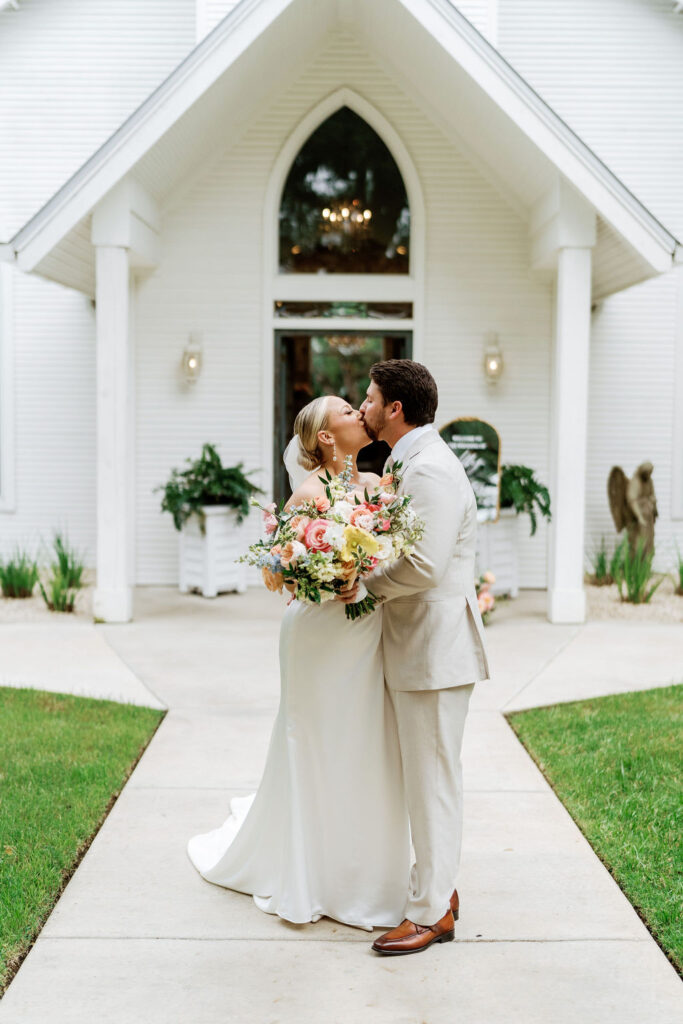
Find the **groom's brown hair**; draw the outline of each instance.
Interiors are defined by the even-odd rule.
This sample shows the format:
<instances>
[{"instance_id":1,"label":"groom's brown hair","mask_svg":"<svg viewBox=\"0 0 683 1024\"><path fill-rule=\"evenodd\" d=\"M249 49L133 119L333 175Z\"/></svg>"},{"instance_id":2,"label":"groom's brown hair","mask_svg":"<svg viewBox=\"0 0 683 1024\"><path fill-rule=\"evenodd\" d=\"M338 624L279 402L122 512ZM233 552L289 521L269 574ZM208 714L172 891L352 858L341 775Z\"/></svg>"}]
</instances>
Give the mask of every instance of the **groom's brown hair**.
<instances>
[{"instance_id":1,"label":"groom's brown hair","mask_svg":"<svg viewBox=\"0 0 683 1024\"><path fill-rule=\"evenodd\" d=\"M406 424L413 426L420 426L434 422L438 400L438 392L436 382L427 368L422 364L409 359L390 359L373 365L370 369L370 378L381 391L385 406L397 400L401 402Z\"/></svg>"}]
</instances>

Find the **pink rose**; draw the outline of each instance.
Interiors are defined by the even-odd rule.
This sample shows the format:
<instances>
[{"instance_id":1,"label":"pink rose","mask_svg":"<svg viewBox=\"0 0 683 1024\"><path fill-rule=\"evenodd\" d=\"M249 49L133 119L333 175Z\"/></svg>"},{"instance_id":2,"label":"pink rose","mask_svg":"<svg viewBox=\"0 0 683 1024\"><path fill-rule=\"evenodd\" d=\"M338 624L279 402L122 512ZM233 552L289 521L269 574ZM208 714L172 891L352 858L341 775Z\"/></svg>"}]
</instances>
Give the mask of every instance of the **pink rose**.
<instances>
[{"instance_id":1,"label":"pink rose","mask_svg":"<svg viewBox=\"0 0 683 1024\"><path fill-rule=\"evenodd\" d=\"M378 529L385 532L390 530L391 526L391 521L387 519L379 521L378 525Z\"/></svg>"},{"instance_id":2,"label":"pink rose","mask_svg":"<svg viewBox=\"0 0 683 1024\"><path fill-rule=\"evenodd\" d=\"M323 513L329 510L330 506L330 501L326 498L328 497L320 496L316 498L314 503L319 513Z\"/></svg>"},{"instance_id":3,"label":"pink rose","mask_svg":"<svg viewBox=\"0 0 683 1024\"><path fill-rule=\"evenodd\" d=\"M397 497L394 493L384 492L380 495L379 500L383 505L387 506L392 504L397 501Z\"/></svg>"},{"instance_id":4,"label":"pink rose","mask_svg":"<svg viewBox=\"0 0 683 1024\"><path fill-rule=\"evenodd\" d=\"M317 519L310 522L305 531L304 540L306 547L312 550L326 552L331 550L331 545L326 543L325 536L329 524L327 520L321 519Z\"/></svg>"}]
</instances>

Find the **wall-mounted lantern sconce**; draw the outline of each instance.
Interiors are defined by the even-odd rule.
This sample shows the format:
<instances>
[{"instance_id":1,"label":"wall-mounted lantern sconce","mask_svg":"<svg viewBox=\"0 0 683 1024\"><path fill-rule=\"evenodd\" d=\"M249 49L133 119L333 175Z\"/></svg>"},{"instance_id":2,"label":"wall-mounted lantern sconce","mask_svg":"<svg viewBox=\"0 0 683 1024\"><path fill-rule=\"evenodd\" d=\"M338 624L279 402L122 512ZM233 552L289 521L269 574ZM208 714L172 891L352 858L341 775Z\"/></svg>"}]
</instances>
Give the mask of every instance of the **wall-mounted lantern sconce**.
<instances>
[{"instance_id":1,"label":"wall-mounted lantern sconce","mask_svg":"<svg viewBox=\"0 0 683 1024\"><path fill-rule=\"evenodd\" d=\"M490 332L485 335L484 356L484 370L487 382L490 384L496 384L502 375L504 364L502 352L499 345L498 334L494 332Z\"/></svg>"},{"instance_id":2,"label":"wall-mounted lantern sconce","mask_svg":"<svg viewBox=\"0 0 683 1024\"><path fill-rule=\"evenodd\" d=\"M198 378L202 365L201 334L192 333L183 353L181 361L181 368L185 381L189 383L194 383Z\"/></svg>"}]
</instances>

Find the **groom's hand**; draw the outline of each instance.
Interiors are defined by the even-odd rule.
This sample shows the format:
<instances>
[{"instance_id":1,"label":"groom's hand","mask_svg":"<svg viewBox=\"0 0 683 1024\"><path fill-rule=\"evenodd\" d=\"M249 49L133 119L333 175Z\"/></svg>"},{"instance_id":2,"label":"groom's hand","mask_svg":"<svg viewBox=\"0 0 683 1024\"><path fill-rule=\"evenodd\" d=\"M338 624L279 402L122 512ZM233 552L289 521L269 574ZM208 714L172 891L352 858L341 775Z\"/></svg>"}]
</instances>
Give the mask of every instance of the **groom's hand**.
<instances>
[{"instance_id":1,"label":"groom's hand","mask_svg":"<svg viewBox=\"0 0 683 1024\"><path fill-rule=\"evenodd\" d=\"M355 579L346 583L340 588L340 592L336 594L336 599L346 604L354 602L357 596L359 587L359 580Z\"/></svg>"}]
</instances>

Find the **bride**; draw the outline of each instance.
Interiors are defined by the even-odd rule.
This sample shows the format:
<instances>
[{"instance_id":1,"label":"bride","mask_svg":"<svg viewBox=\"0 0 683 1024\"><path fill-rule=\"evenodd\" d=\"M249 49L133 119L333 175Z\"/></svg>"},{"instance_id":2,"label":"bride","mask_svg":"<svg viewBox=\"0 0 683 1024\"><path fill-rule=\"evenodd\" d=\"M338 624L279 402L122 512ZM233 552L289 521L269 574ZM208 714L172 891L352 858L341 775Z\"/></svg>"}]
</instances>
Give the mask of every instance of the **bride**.
<instances>
[{"instance_id":1,"label":"bride","mask_svg":"<svg viewBox=\"0 0 683 1024\"><path fill-rule=\"evenodd\" d=\"M318 606L291 601L284 612L280 634L281 696L258 792L230 800L230 814L220 827L190 838L187 849L190 860L207 881L253 895L255 904L263 911L297 923L316 921L323 917L368 930L399 925L409 892L410 836L394 711L384 683L381 647L382 608L353 621L346 618L344 603L335 599ZM343 470L345 455L353 456L353 482L362 487L377 482L376 476L357 472L356 453L370 442L357 412L340 397L327 396L313 400L298 414L285 460L294 491L287 508L325 493L318 476L327 468L332 475Z\"/></svg>"}]
</instances>

